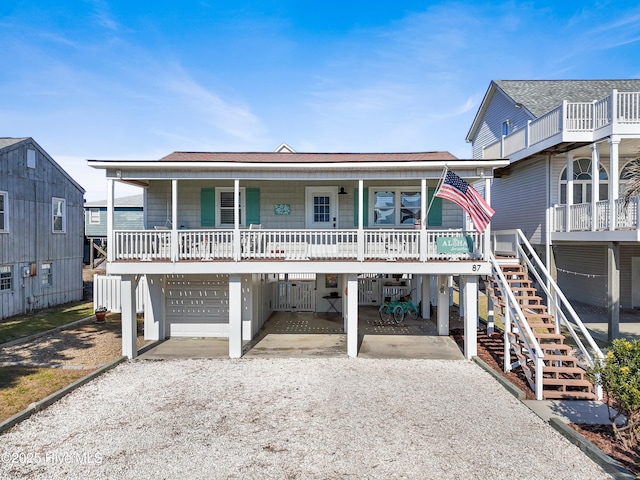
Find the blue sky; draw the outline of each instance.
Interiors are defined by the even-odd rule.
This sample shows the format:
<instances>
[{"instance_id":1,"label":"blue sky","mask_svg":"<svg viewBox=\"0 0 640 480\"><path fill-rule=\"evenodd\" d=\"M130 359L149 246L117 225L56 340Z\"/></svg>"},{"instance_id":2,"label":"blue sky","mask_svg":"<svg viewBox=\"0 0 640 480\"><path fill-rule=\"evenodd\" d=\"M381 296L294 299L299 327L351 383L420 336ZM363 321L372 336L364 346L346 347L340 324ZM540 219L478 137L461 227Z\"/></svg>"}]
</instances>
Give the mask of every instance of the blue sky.
<instances>
[{"instance_id":1,"label":"blue sky","mask_svg":"<svg viewBox=\"0 0 640 480\"><path fill-rule=\"evenodd\" d=\"M86 159L157 159L173 151L272 151L284 141L299 152L384 152L446 150L463 159L471 155L465 136L491 79L591 79L640 78L640 7L636 1L437 2L423 1L305 1L141 0L13 0L0 3L0 43L4 67L0 76L0 136L16 137L31 136L85 188L87 201L107 198L103 173L86 167ZM119 188L120 196L137 192Z\"/></svg>"}]
</instances>

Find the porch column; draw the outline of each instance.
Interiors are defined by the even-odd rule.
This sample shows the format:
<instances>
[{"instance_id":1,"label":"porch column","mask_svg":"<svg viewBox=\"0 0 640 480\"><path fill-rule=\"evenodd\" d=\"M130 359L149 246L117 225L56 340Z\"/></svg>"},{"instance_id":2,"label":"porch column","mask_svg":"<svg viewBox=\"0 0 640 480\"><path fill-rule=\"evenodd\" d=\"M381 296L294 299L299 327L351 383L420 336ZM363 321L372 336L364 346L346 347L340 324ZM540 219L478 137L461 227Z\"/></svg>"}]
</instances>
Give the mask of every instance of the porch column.
<instances>
[{"instance_id":1,"label":"porch column","mask_svg":"<svg viewBox=\"0 0 640 480\"><path fill-rule=\"evenodd\" d=\"M107 253L107 261L112 262L115 258L114 252L116 243L113 235L114 217L114 180L108 177L107 182L107 246L108 244ZM93 262L92 267L93 269Z\"/></svg>"},{"instance_id":2,"label":"porch column","mask_svg":"<svg viewBox=\"0 0 640 480\"><path fill-rule=\"evenodd\" d=\"M163 340L165 337L165 313L164 282L164 275L146 275L147 295L145 299L144 312L144 336L145 340Z\"/></svg>"},{"instance_id":3,"label":"porch column","mask_svg":"<svg viewBox=\"0 0 640 480\"><path fill-rule=\"evenodd\" d=\"M574 185L573 158L573 152L566 152L566 204L565 227L565 231L567 232L571 231L571 207L573 204L573 189Z\"/></svg>"},{"instance_id":4,"label":"porch column","mask_svg":"<svg viewBox=\"0 0 640 480\"><path fill-rule=\"evenodd\" d=\"M592 153L591 175L592 179L591 213L591 231L596 231L597 227L597 203L599 200L599 170L600 166L599 151L599 145L595 143L591 145Z\"/></svg>"},{"instance_id":5,"label":"porch column","mask_svg":"<svg viewBox=\"0 0 640 480\"><path fill-rule=\"evenodd\" d=\"M239 179L235 179L234 182L234 244L234 259L237 263L241 258L241 250L240 227L240 220L239 183Z\"/></svg>"},{"instance_id":6,"label":"porch column","mask_svg":"<svg viewBox=\"0 0 640 480\"><path fill-rule=\"evenodd\" d=\"M489 254L492 250L491 239L491 222L489 222L486 227L483 233L484 242L483 247L483 259L487 262L489 258ZM491 206L491 178L487 177L485 179L485 188L484 197L486 202Z\"/></svg>"},{"instance_id":7,"label":"porch column","mask_svg":"<svg viewBox=\"0 0 640 480\"><path fill-rule=\"evenodd\" d=\"M364 223L364 183L361 178L358 182L358 197L357 202L358 208L358 212L357 251L357 260L362 262L364 259L365 248Z\"/></svg>"},{"instance_id":8,"label":"porch column","mask_svg":"<svg viewBox=\"0 0 640 480\"><path fill-rule=\"evenodd\" d=\"M178 180L173 178L172 183L172 212L171 235L171 258L174 262L179 259L179 255L178 224Z\"/></svg>"},{"instance_id":9,"label":"porch column","mask_svg":"<svg viewBox=\"0 0 640 480\"><path fill-rule=\"evenodd\" d=\"M478 313L477 305L478 285L478 276L473 275L471 276L465 276L464 285L465 285L463 302L465 306L464 327L464 357L470 360L473 356L477 356L477 335Z\"/></svg>"},{"instance_id":10,"label":"porch column","mask_svg":"<svg viewBox=\"0 0 640 480\"><path fill-rule=\"evenodd\" d=\"M122 354L130 359L137 357L137 335L136 312L136 283L134 275L123 275L121 278L121 317L122 339Z\"/></svg>"},{"instance_id":11,"label":"porch column","mask_svg":"<svg viewBox=\"0 0 640 480\"><path fill-rule=\"evenodd\" d=\"M419 246L420 244L419 257L420 261L424 262L428 260L427 252L428 248L426 231L428 219L428 209L427 204L428 190L426 177L421 180L421 202L420 231Z\"/></svg>"},{"instance_id":12,"label":"porch column","mask_svg":"<svg viewBox=\"0 0 640 480\"><path fill-rule=\"evenodd\" d=\"M618 149L620 141L620 137L616 136L612 136L609 141L610 147L610 158L609 181L609 206L610 216L609 229L613 231L617 229L617 217L616 200L618 199L619 181L619 156Z\"/></svg>"},{"instance_id":13,"label":"porch column","mask_svg":"<svg viewBox=\"0 0 640 480\"><path fill-rule=\"evenodd\" d=\"M347 353L349 357L357 357L358 353L359 334L358 329L358 284L357 275L353 274L349 274L348 276L346 296L347 296L347 313L348 317L347 321L348 325L347 342Z\"/></svg>"},{"instance_id":14,"label":"porch column","mask_svg":"<svg viewBox=\"0 0 640 480\"><path fill-rule=\"evenodd\" d=\"M620 289L619 242L609 242L607 250L608 278L608 341L611 341L619 336L620 306Z\"/></svg>"},{"instance_id":15,"label":"porch column","mask_svg":"<svg viewBox=\"0 0 640 480\"><path fill-rule=\"evenodd\" d=\"M438 290L437 301L438 305L437 312L437 331L440 336L449 336L449 277L446 275L438 275L437 280Z\"/></svg>"},{"instance_id":16,"label":"porch column","mask_svg":"<svg viewBox=\"0 0 640 480\"><path fill-rule=\"evenodd\" d=\"M242 355L242 279L241 275L230 275L229 280L229 358L240 358Z\"/></svg>"},{"instance_id":17,"label":"porch column","mask_svg":"<svg viewBox=\"0 0 640 480\"><path fill-rule=\"evenodd\" d=\"M462 319L465 315L465 303L463 300L463 296L464 294L466 277L461 275L459 276L458 277L458 284L459 296L458 303L459 311L459 315Z\"/></svg>"},{"instance_id":18,"label":"porch column","mask_svg":"<svg viewBox=\"0 0 640 480\"><path fill-rule=\"evenodd\" d=\"M421 312L420 312L423 319L430 319L430 300L431 296L430 294L431 288L430 283L431 275L420 275L421 281Z\"/></svg>"}]
</instances>

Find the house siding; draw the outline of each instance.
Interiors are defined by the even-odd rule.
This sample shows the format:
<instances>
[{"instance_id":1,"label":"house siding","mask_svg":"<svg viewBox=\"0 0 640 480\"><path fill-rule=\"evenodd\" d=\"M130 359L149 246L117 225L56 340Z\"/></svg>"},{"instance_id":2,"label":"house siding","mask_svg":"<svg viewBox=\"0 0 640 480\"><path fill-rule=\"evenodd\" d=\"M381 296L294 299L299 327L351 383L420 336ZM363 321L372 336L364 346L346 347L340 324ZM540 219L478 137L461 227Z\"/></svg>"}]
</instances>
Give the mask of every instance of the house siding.
<instances>
[{"instance_id":1,"label":"house siding","mask_svg":"<svg viewBox=\"0 0 640 480\"><path fill-rule=\"evenodd\" d=\"M144 213L142 208L134 207L116 207L114 211L114 229L121 230L139 230L144 228ZM85 234L87 237L102 238L107 236L107 211L106 207L92 207L85 209ZM100 223L90 223L90 208L99 208L100 212Z\"/></svg>"},{"instance_id":2,"label":"house siding","mask_svg":"<svg viewBox=\"0 0 640 480\"><path fill-rule=\"evenodd\" d=\"M492 230L521 229L532 244L544 244L546 229L546 185L547 179L545 162L539 161L512 164L508 174L493 180L491 192L491 203L496 213L492 219Z\"/></svg>"},{"instance_id":3,"label":"house siding","mask_svg":"<svg viewBox=\"0 0 640 480\"><path fill-rule=\"evenodd\" d=\"M606 245L600 244L583 243L578 246L574 244L555 244L553 250L556 261L558 284L568 299L600 307L607 307L607 256Z\"/></svg>"},{"instance_id":4,"label":"house siding","mask_svg":"<svg viewBox=\"0 0 640 480\"><path fill-rule=\"evenodd\" d=\"M528 121L534 119L524 108L516 108L513 100L508 97L501 91L496 91L490 101L483 118L481 124L472 140L472 157L478 159L482 158L482 148L499 140L502 136L502 124L508 119L511 123L511 131L519 130L526 127Z\"/></svg>"},{"instance_id":5,"label":"house siding","mask_svg":"<svg viewBox=\"0 0 640 480\"><path fill-rule=\"evenodd\" d=\"M349 195L338 195L338 229L354 229L354 206L353 193L358 185L353 182L286 182L286 189L281 182L248 181L241 183L241 187L247 189L254 188L260 190L260 219L263 228L276 229L296 229L305 228L305 202L307 186L344 186ZM183 181L178 184L178 228L197 229L203 228L201 224L201 188L231 188L234 183L227 181L216 183L209 181ZM146 191L147 199L147 228L158 226L170 226L171 216L171 192L167 182L151 181ZM442 211L442 225L433 228L458 228L462 225L463 213L458 206L450 202L443 202ZM370 193L374 187L410 186L420 192L420 184L415 182L375 181L364 184ZM273 207L277 204L289 204L290 211L289 215L275 215ZM435 187L437 182L431 181L428 186Z\"/></svg>"},{"instance_id":6,"label":"house siding","mask_svg":"<svg viewBox=\"0 0 640 480\"><path fill-rule=\"evenodd\" d=\"M632 285L632 257L640 257L640 245L636 244L624 244L620 246L620 292L621 296L620 301L622 307L627 308L631 308L632 304L632 288L640 289L640 285Z\"/></svg>"},{"instance_id":7,"label":"house siding","mask_svg":"<svg viewBox=\"0 0 640 480\"><path fill-rule=\"evenodd\" d=\"M83 206L83 193L34 143L26 141L0 152L0 190L8 192L8 232L0 233L0 265L12 265L13 283L11 291L0 291L0 319L57 304L80 300L83 294L82 273L84 223ZM52 233L52 197L64 198L66 210L66 227L64 233ZM52 286L42 286L41 271L42 262L52 262L53 282ZM27 149L36 150L36 168L27 168ZM22 278L26 268L30 276Z\"/></svg>"}]
</instances>

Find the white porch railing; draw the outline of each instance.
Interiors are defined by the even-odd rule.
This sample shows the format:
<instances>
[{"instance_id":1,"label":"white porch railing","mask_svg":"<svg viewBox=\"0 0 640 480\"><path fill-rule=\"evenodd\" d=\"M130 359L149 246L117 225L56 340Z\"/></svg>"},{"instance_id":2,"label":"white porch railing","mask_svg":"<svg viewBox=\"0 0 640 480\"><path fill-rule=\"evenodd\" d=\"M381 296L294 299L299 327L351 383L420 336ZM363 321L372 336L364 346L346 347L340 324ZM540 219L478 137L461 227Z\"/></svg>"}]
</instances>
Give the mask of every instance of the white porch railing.
<instances>
[{"instance_id":1,"label":"white porch railing","mask_svg":"<svg viewBox=\"0 0 640 480\"><path fill-rule=\"evenodd\" d=\"M613 133L610 128L605 132L598 132L606 127L611 127L615 124L625 125L632 124L640 124L640 92L618 92L614 89L611 94L601 99L591 102L565 102L553 110L542 116L530 122L524 127L513 132L490 144L483 147L482 158L505 158L510 157L516 153L533 147L557 135L562 135L558 142L565 141L563 137L568 136L567 141L576 141L575 135L580 133L580 141L591 142L598 140Z\"/></svg>"},{"instance_id":2,"label":"white porch railing","mask_svg":"<svg viewBox=\"0 0 640 480\"><path fill-rule=\"evenodd\" d=\"M608 200L596 202L595 220L592 211L591 203L575 204L570 206L569 211L569 229L572 231L589 231L593 230L600 231L611 229L612 223L610 204ZM640 199L640 195L631 198L626 206L623 199L618 199L614 202L615 206L615 230L627 230L640 229L639 209ZM567 231L567 205L555 205L553 209L553 219L552 226L555 232L563 232ZM591 228L595 221L595 229Z\"/></svg>"},{"instance_id":3,"label":"white porch railing","mask_svg":"<svg viewBox=\"0 0 640 480\"><path fill-rule=\"evenodd\" d=\"M419 261L457 259L478 259L483 257L483 236L474 231L467 232L460 229L446 230L424 230L394 229L364 230L360 242L358 229L344 230L239 230L239 242L235 242L235 230L204 230L155 231L114 231L114 242L113 260L164 261L192 261L215 260L240 261L249 260L273 261L278 260L404 260ZM464 244L469 247L456 251L438 249L438 238L464 238Z\"/></svg>"}]
</instances>

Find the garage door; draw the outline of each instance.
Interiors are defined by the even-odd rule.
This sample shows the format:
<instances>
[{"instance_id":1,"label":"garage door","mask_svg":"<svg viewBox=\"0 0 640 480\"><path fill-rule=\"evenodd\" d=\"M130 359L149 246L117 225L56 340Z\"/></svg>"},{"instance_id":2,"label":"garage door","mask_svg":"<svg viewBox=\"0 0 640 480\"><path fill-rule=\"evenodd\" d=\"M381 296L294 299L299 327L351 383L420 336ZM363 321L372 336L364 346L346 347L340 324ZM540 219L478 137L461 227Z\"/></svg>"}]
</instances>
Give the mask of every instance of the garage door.
<instances>
[{"instance_id":1,"label":"garage door","mask_svg":"<svg viewBox=\"0 0 640 480\"><path fill-rule=\"evenodd\" d=\"M166 311L167 329L169 337L207 337L228 336L229 332L228 321L229 316L228 307L228 298L229 288L228 275L192 276L168 276L166 287Z\"/></svg>"}]
</instances>

